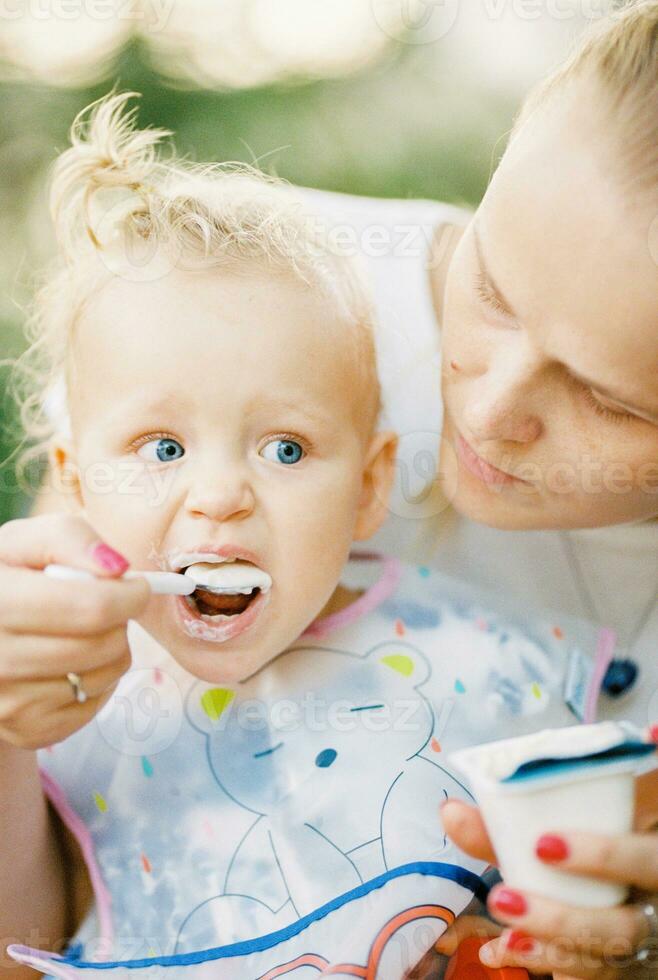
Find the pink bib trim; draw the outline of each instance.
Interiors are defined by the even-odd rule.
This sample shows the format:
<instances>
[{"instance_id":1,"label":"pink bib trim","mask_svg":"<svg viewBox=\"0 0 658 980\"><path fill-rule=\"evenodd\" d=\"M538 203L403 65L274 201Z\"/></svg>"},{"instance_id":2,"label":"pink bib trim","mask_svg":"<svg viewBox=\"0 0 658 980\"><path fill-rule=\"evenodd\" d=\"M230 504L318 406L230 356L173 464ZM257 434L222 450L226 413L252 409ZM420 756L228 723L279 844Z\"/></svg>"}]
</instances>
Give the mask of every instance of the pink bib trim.
<instances>
[{"instance_id":1,"label":"pink bib trim","mask_svg":"<svg viewBox=\"0 0 658 980\"><path fill-rule=\"evenodd\" d=\"M39 773L43 789L59 816L78 842L87 867L95 898L100 932L95 949L99 960L111 958L114 931L111 912L111 897L104 881L95 856L92 836L83 821L70 805L61 787L47 772L40 768Z\"/></svg>"}]
</instances>

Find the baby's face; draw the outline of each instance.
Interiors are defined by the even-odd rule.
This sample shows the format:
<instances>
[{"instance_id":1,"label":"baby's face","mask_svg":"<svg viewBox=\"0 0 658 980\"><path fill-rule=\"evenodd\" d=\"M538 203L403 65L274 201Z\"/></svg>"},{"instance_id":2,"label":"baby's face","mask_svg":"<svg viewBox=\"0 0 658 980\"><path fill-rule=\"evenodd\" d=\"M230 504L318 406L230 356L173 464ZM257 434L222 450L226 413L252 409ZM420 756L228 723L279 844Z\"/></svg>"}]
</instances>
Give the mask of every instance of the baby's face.
<instances>
[{"instance_id":1,"label":"baby's face","mask_svg":"<svg viewBox=\"0 0 658 980\"><path fill-rule=\"evenodd\" d=\"M248 561L270 575L272 587L250 598L233 596L231 614L191 608L183 597L154 596L140 622L189 671L210 682L235 681L248 676L287 647L323 609L333 593L352 541L372 534L383 518L393 461L394 436L373 433L364 416L364 392L348 331L318 294L294 279L262 274L256 269L239 277L222 272L174 273L149 284L115 279L94 298L75 329L71 359L71 416L73 437L69 450L79 481L79 499L88 520L104 538L127 557L135 569L177 569L192 552L211 552Z\"/></svg>"}]
</instances>

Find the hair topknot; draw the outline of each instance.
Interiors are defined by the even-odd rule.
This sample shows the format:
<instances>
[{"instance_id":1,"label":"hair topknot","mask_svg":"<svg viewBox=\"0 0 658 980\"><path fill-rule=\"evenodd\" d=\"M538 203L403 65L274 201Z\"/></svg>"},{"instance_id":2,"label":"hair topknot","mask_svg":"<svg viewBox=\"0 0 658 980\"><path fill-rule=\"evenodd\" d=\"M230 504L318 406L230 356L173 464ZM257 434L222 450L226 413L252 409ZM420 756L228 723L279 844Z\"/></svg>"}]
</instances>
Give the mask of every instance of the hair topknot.
<instances>
[{"instance_id":1,"label":"hair topknot","mask_svg":"<svg viewBox=\"0 0 658 980\"><path fill-rule=\"evenodd\" d=\"M62 255L69 263L79 263L85 251L95 253L113 251L119 241L119 254L126 260L130 252L127 242L148 241L160 255L167 251L170 264L223 262L260 256L273 266L293 268L299 276L332 289L338 284L345 300L351 282L351 304L360 292L350 264L331 245L325 229L304 209L297 193L288 183L243 162L198 163L172 154L166 160L160 152L160 141L173 134L167 129L135 127L136 107L127 108L127 102L139 92L111 93L84 108L76 117L70 131L71 145L53 164L49 207ZM104 266L112 268L112 260L103 255Z\"/></svg>"},{"instance_id":2,"label":"hair topknot","mask_svg":"<svg viewBox=\"0 0 658 980\"><path fill-rule=\"evenodd\" d=\"M156 148L161 140L172 135L171 130L151 128L137 130L134 124L137 107L125 108L130 98L140 98L140 93L128 91L103 97L87 106L77 114L70 129L71 146L58 157L53 167L50 194L50 211L59 244L68 252L75 247L77 235L82 225L95 247L102 247L96 234L90 210L91 199L98 190L105 188L124 188L137 192L150 180L154 180L163 169L156 157Z\"/></svg>"},{"instance_id":3,"label":"hair topknot","mask_svg":"<svg viewBox=\"0 0 658 980\"><path fill-rule=\"evenodd\" d=\"M364 390L374 394L363 413L376 421L379 399L373 331L373 302L352 258L345 256L331 240L331 229L306 210L302 197L288 183L241 162L197 163L172 154L164 158L159 144L173 133L163 128L136 128L136 108L126 104L140 93L112 91L77 114L70 130L70 146L53 162L49 205L59 251L34 296L24 328L29 348L13 362L9 388L19 406L22 431L29 447L21 452L18 465L19 480L25 463L44 454L56 427L46 407L57 399L65 409L70 345L75 326L86 304L115 276L138 282L158 279L174 269L197 271L219 266L234 273L253 260L262 263L269 272L291 274L327 297L330 308L351 328L355 358L364 377Z\"/></svg>"}]
</instances>

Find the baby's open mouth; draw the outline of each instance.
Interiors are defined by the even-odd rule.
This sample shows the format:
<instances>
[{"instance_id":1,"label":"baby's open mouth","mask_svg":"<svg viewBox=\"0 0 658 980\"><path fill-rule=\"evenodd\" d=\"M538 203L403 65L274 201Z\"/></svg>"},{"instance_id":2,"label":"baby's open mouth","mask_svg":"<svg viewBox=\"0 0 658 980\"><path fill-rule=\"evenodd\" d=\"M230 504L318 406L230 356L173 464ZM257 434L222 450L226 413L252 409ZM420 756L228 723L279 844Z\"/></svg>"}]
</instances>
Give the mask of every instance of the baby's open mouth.
<instances>
[{"instance_id":1,"label":"baby's open mouth","mask_svg":"<svg viewBox=\"0 0 658 980\"><path fill-rule=\"evenodd\" d=\"M249 595L239 594L240 595L218 593L198 587L187 599L191 607L196 608L199 613L210 616L217 615L231 616L239 614L245 611L260 590L256 587Z\"/></svg>"},{"instance_id":2,"label":"baby's open mouth","mask_svg":"<svg viewBox=\"0 0 658 980\"><path fill-rule=\"evenodd\" d=\"M215 563L198 562L179 570L198 584L195 590L190 596L185 596L185 601L191 609L204 616L237 616L245 611L261 591L267 591L271 584L271 578L265 572L248 562L238 560Z\"/></svg>"}]
</instances>

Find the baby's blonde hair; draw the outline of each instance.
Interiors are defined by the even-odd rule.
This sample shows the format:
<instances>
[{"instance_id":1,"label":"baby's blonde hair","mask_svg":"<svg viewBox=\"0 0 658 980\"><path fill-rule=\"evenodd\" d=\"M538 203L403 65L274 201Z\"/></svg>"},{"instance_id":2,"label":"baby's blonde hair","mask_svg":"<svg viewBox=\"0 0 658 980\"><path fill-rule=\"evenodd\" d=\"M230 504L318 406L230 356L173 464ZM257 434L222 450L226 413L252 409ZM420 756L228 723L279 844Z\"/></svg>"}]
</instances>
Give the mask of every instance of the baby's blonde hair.
<instances>
[{"instance_id":1,"label":"baby's blonde hair","mask_svg":"<svg viewBox=\"0 0 658 980\"><path fill-rule=\"evenodd\" d=\"M112 92L83 109L75 118L70 131L71 146L56 159L51 173L50 208L59 251L34 297L26 321L27 350L11 363L10 389L19 406L24 445L17 462L18 477L24 487L25 466L46 452L56 426L44 406L69 383L69 348L77 319L101 287L117 275L140 281L164 276L174 267L194 272L216 267L231 273L247 273L255 261L274 274L293 274L305 287L320 290L330 309L346 326L346 334L362 383L364 428L371 431L381 406L374 343L374 306L352 258L338 253L318 219L307 211L289 184L244 163L198 164L172 154L167 158L157 151L162 140L172 135L168 129L135 129L135 107L127 111L126 104L137 92Z\"/></svg>"},{"instance_id":2,"label":"baby's blonde hair","mask_svg":"<svg viewBox=\"0 0 658 980\"><path fill-rule=\"evenodd\" d=\"M631 165L624 168L626 178L654 188L658 182L658 0L638 0L600 20L587 31L569 58L531 90L523 103L511 133L510 144L534 113L570 82L588 76L600 83L603 100L613 130L618 134L619 160Z\"/></svg>"}]
</instances>

